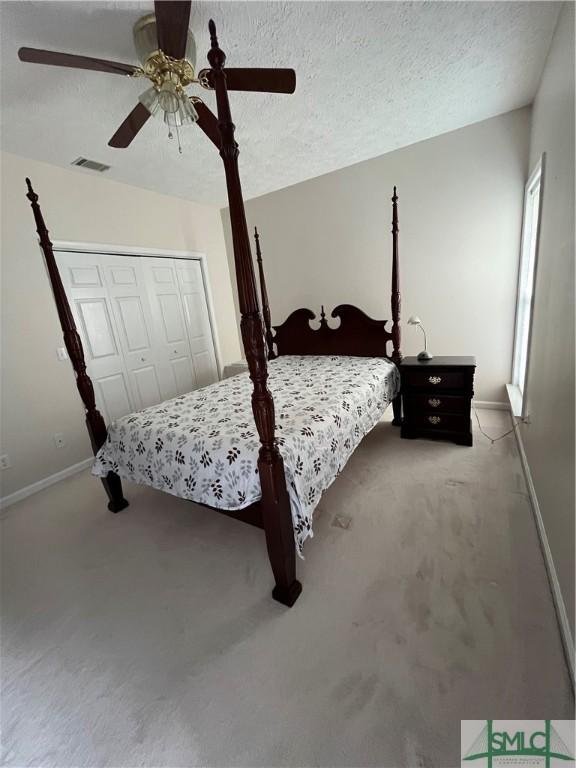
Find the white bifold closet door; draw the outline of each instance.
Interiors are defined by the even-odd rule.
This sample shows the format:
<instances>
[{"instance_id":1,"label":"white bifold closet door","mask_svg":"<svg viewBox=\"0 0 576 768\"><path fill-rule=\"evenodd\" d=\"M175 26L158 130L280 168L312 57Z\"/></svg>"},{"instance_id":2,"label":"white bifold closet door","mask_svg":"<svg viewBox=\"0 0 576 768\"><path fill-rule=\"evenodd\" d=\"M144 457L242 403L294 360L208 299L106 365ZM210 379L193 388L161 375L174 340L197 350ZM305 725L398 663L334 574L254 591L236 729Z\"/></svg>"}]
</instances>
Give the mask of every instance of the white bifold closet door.
<instances>
[{"instance_id":1,"label":"white bifold closet door","mask_svg":"<svg viewBox=\"0 0 576 768\"><path fill-rule=\"evenodd\" d=\"M90 253L56 252L56 259L84 347L88 373L94 382L97 404L107 423L123 415L155 404L213 382L218 378L214 346L201 267L197 260L127 256Z\"/></svg>"}]
</instances>

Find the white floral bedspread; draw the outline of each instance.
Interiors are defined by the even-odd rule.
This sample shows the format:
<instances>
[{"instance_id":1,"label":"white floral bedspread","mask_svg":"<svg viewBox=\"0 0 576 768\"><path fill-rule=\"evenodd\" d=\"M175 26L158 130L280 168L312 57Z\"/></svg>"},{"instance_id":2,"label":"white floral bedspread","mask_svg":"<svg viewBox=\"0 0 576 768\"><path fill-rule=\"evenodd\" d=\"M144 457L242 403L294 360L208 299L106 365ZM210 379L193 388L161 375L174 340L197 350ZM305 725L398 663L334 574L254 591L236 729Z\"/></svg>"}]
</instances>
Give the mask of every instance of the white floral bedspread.
<instances>
[{"instance_id":1,"label":"white floral bedspread","mask_svg":"<svg viewBox=\"0 0 576 768\"><path fill-rule=\"evenodd\" d=\"M232 510L244 508L262 497L257 462L260 444L251 409L252 384L246 372L119 419L109 426L107 441L97 455L92 472L103 477L111 470L123 478L217 508ZM323 492L335 479L364 435L373 428L399 390L399 372L392 362L381 358L310 356L283 356L269 363L269 387L274 397L276 416L276 436L284 462L294 524L295 538L299 554L306 538L312 535L312 516Z\"/></svg>"}]
</instances>

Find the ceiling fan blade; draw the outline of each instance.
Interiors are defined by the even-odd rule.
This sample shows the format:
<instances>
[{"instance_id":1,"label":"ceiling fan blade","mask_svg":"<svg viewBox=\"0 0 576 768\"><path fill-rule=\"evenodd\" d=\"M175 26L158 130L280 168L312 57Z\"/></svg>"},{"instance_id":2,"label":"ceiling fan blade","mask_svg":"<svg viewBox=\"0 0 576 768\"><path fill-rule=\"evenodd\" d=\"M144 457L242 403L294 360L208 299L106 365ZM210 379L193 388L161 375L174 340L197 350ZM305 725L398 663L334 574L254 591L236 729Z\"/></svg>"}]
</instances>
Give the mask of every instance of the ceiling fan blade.
<instances>
[{"instance_id":1,"label":"ceiling fan blade","mask_svg":"<svg viewBox=\"0 0 576 768\"><path fill-rule=\"evenodd\" d=\"M139 102L136 106L120 126L108 143L109 146L116 148L127 148L146 122L152 115L145 106Z\"/></svg>"},{"instance_id":2,"label":"ceiling fan blade","mask_svg":"<svg viewBox=\"0 0 576 768\"><path fill-rule=\"evenodd\" d=\"M60 52L24 47L19 49L18 56L21 61L33 63L98 71L123 75L130 75L135 72L136 67L126 64L105 60Z\"/></svg>"},{"instance_id":3,"label":"ceiling fan blade","mask_svg":"<svg viewBox=\"0 0 576 768\"><path fill-rule=\"evenodd\" d=\"M154 0L158 45L164 53L176 59L185 58L190 12L191 0Z\"/></svg>"},{"instance_id":4,"label":"ceiling fan blade","mask_svg":"<svg viewBox=\"0 0 576 768\"><path fill-rule=\"evenodd\" d=\"M225 68L227 89L231 90L293 94L296 86L296 75L294 69L266 68ZM201 85L211 88L212 71L204 68L198 75Z\"/></svg>"},{"instance_id":5,"label":"ceiling fan blade","mask_svg":"<svg viewBox=\"0 0 576 768\"><path fill-rule=\"evenodd\" d=\"M220 151L221 145L221 137L217 118L207 106L202 101L193 101L193 105L198 115L198 119L197 124Z\"/></svg>"}]
</instances>

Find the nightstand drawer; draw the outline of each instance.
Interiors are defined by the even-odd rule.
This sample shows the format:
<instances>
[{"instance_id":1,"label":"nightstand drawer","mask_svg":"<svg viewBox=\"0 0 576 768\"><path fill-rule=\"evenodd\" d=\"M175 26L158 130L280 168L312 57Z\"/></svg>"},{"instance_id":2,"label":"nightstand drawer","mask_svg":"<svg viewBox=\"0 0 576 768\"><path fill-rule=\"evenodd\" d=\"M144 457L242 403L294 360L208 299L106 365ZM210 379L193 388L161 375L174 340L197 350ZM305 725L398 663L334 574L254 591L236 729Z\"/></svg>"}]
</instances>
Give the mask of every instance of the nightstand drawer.
<instances>
[{"instance_id":1,"label":"nightstand drawer","mask_svg":"<svg viewBox=\"0 0 576 768\"><path fill-rule=\"evenodd\" d=\"M407 424L428 430L437 431L462 432L470 432L470 418L468 414L447 414L425 413L418 412L412 414L408 413L405 417Z\"/></svg>"},{"instance_id":2,"label":"nightstand drawer","mask_svg":"<svg viewBox=\"0 0 576 768\"><path fill-rule=\"evenodd\" d=\"M469 415L470 411L470 398L465 396L446 395L441 392L432 392L430 391L425 394L418 394L414 392L407 393L404 397L405 409L406 413L417 412L424 412L428 414L440 413L463 414Z\"/></svg>"},{"instance_id":3,"label":"nightstand drawer","mask_svg":"<svg viewBox=\"0 0 576 768\"><path fill-rule=\"evenodd\" d=\"M410 388L416 388L420 389L425 388L429 390L460 390L466 387L466 377L463 371L430 370L416 369L406 369L403 373L403 384Z\"/></svg>"}]
</instances>

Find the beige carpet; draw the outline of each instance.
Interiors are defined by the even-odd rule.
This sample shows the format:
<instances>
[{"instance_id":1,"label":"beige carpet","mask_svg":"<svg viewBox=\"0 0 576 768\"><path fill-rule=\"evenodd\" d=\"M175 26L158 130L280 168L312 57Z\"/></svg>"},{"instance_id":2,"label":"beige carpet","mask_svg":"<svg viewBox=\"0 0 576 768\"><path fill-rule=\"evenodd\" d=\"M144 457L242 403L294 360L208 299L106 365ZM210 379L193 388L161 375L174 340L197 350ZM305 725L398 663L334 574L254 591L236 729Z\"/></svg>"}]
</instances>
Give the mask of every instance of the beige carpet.
<instances>
[{"instance_id":1,"label":"beige carpet","mask_svg":"<svg viewBox=\"0 0 576 768\"><path fill-rule=\"evenodd\" d=\"M263 534L256 529L140 486L126 488L131 508L115 516L107 511L99 482L84 472L8 509L3 524L3 699L4 765L55 768L70 766L369 766L459 766L460 718L572 718L573 702L544 567L513 436L493 446L477 433L474 449L425 441L401 441L397 429L383 422L364 440L342 475L324 497L316 515L315 538L306 545L306 561L298 566L305 591L290 611L273 602ZM488 431L499 432L509 424L505 413L480 411ZM348 530L332 525L336 515L352 518Z\"/></svg>"}]
</instances>

